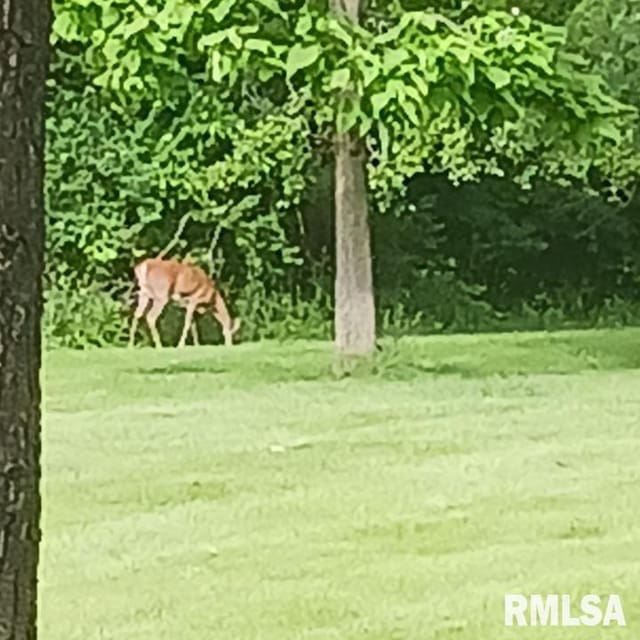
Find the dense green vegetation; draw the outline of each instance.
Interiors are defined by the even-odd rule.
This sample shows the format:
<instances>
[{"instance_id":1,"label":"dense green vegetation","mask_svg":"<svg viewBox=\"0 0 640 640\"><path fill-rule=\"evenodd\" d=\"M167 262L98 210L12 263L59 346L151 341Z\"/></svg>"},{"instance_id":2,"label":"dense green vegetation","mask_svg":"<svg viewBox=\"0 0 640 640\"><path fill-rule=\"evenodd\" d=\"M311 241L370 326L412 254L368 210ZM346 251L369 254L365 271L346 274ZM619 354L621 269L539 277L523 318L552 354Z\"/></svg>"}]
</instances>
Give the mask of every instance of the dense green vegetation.
<instances>
[{"instance_id":1,"label":"dense green vegetation","mask_svg":"<svg viewBox=\"0 0 640 640\"><path fill-rule=\"evenodd\" d=\"M47 163L48 243L46 333L49 344L81 345L119 343L124 339L132 264L139 255L157 253L175 238L174 254L196 257L219 275L244 323L243 338L302 336L324 338L331 334L334 263L332 154L326 123L336 114L371 137L370 176L375 285L381 331L402 333L631 324L640 319L636 293L640 277L640 202L634 192L636 117L608 96L638 106L636 15L640 10L639 0L587 0L563 3L535 0L520 3L519 19L504 11L512 5L500 0L473 3L462 11L455 0L438 4L443 17L420 27L407 10L431 12L427 1L370 2L364 26L379 39L370 46L386 61L386 47L410 51L423 28L434 32L420 44L441 65L423 96L418 74L387 69L372 78L371 110L346 109L335 94L348 74L367 73L361 61L348 59L348 37L334 23L321 23L323 1L130 2L122 0L58 0L49 104ZM384 42L384 28L403 23L406 28ZM503 50L500 40L508 31L518 44ZM453 114L433 118L449 100ZM606 180L618 175L625 192ZM335 106L335 113L325 113L318 105Z\"/></svg>"},{"instance_id":2,"label":"dense green vegetation","mask_svg":"<svg viewBox=\"0 0 640 640\"><path fill-rule=\"evenodd\" d=\"M510 591L621 594L629 627L596 632L612 639L628 637L640 614L637 505L640 498L639 441L637 437L640 334L638 330L412 338L388 344L373 368L344 379L332 372L332 350L326 342L244 344L235 349L206 348L143 353L111 348L89 352L57 350L46 357L40 633L43 640L176 640L247 640L350 639L491 640L523 637L527 630L503 628L503 594ZM575 628L547 628L538 635L551 640L580 640L590 632Z\"/></svg>"}]
</instances>

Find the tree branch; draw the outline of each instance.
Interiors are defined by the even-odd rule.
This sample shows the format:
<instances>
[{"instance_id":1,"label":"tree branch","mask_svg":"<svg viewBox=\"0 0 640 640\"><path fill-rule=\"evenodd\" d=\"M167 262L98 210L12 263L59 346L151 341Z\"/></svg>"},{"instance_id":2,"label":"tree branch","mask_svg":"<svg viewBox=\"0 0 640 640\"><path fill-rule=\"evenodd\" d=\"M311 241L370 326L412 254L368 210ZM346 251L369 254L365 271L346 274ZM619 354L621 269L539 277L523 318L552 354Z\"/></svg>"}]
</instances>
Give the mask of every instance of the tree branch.
<instances>
[{"instance_id":1,"label":"tree branch","mask_svg":"<svg viewBox=\"0 0 640 640\"><path fill-rule=\"evenodd\" d=\"M182 216L179 222L178 227L172 238L162 251L158 255L159 258L162 258L168 254L176 245L179 241L181 236L184 231L186 225L192 217L192 212L188 212Z\"/></svg>"}]
</instances>

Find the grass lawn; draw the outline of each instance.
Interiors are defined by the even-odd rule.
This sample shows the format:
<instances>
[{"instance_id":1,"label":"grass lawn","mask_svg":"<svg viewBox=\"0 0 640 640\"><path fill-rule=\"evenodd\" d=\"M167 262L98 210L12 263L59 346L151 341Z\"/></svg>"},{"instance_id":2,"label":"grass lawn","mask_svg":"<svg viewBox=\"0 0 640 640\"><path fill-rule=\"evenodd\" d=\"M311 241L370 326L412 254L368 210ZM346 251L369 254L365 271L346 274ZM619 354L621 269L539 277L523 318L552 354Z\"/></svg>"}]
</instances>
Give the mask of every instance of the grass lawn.
<instances>
[{"instance_id":1,"label":"grass lawn","mask_svg":"<svg viewBox=\"0 0 640 640\"><path fill-rule=\"evenodd\" d=\"M40 640L230 640L357 639L381 640L638 639L640 631L640 330L414 339L388 345L372 369L338 379L331 370L331 345L313 343L240 345L230 351L220 347L53 352L45 360L44 504L40 607ZM504 628L503 596L511 592L586 594L621 594L628 627Z\"/></svg>"}]
</instances>

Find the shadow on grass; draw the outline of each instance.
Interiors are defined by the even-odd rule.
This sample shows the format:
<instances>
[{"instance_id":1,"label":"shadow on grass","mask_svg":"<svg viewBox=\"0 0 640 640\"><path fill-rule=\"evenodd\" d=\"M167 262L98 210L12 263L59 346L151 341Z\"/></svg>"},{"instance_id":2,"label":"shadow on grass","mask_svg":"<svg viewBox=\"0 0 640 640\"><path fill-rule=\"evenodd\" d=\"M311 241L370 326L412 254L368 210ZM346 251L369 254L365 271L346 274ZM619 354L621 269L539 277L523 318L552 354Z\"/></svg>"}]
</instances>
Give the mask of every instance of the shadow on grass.
<instances>
[{"instance_id":1,"label":"shadow on grass","mask_svg":"<svg viewBox=\"0 0 640 640\"><path fill-rule=\"evenodd\" d=\"M245 351L232 353L221 351L206 358L193 359L189 357L159 366L134 368L130 371L139 375L166 376L190 374L208 375L249 384L333 381L351 378L396 381L407 381L446 375L470 378L500 377L539 374L563 375L596 370L620 370L640 368L640 331L630 329L576 332L412 338L396 341L382 341L382 350L371 358L357 359L336 358L329 344L310 347L305 343L279 344L267 343Z\"/></svg>"},{"instance_id":2,"label":"shadow on grass","mask_svg":"<svg viewBox=\"0 0 640 640\"><path fill-rule=\"evenodd\" d=\"M182 374L194 374L223 375L229 373L229 368L223 368L205 361L201 363L195 362L174 363L168 365L149 368L141 368L131 371L139 374L164 376Z\"/></svg>"},{"instance_id":3,"label":"shadow on grass","mask_svg":"<svg viewBox=\"0 0 640 640\"><path fill-rule=\"evenodd\" d=\"M279 353L271 353L271 346L262 351L258 351L242 358L234 354L231 358L224 353L206 358L172 362L160 366L131 368L127 372L146 376L207 375L222 379L242 381L242 386L254 383L314 382L332 379L330 358L325 351L316 352L314 351L291 354L285 345Z\"/></svg>"}]
</instances>

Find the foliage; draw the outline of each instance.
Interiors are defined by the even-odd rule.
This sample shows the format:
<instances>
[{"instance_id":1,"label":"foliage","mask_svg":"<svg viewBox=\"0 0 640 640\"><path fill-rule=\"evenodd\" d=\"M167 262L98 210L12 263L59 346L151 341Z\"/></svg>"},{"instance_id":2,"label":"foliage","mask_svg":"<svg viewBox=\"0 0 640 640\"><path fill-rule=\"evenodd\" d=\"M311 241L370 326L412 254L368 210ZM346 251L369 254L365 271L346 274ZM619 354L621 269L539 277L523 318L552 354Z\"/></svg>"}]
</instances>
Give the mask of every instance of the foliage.
<instances>
[{"instance_id":1,"label":"foliage","mask_svg":"<svg viewBox=\"0 0 640 640\"><path fill-rule=\"evenodd\" d=\"M565 24L566 20L580 0L566 0L559 2L552 0L475 0L471 2L467 0L439 0L437 4L438 10L453 18L458 19L474 15L480 15L492 10L516 11L546 23L561 25ZM406 11L418 11L431 10L434 6L433 0L395 0L391 2L387 0L369 0L369 5L374 13L382 13L385 9L389 12L389 6L394 7L393 12L400 15Z\"/></svg>"},{"instance_id":2,"label":"foliage","mask_svg":"<svg viewBox=\"0 0 640 640\"><path fill-rule=\"evenodd\" d=\"M384 216L374 220L374 246L376 250L376 280L381 306L391 307L401 303L409 314L423 313L420 330L463 331L555 327L577 322L587 326L599 321L599 314L613 297L627 301L627 312L617 303L621 322L638 322L637 310L631 312L640 277L640 257L636 249L640 238L640 218L636 201L623 209L604 205L598 198L545 184L531 191L522 191L505 180L493 179L456 188L444 179L422 176L410 181L407 195L409 212L399 219Z\"/></svg>"},{"instance_id":3,"label":"foliage","mask_svg":"<svg viewBox=\"0 0 640 640\"><path fill-rule=\"evenodd\" d=\"M469 19L460 27L435 18L428 20L421 14L406 14L397 27L380 36L384 43L394 42L392 70L386 86L371 97L374 118L384 113L384 126L380 125L373 157L372 181L392 181L400 185L406 176L422 172L424 160L432 171L445 171L454 182L478 178L483 174L502 176L513 174L522 186L530 186L533 179L570 177L578 183L588 182L590 173L594 168L608 176L618 175L624 184L633 178L637 160L633 148L633 115L620 104L606 97L606 91L600 80L581 71L582 61L568 56L558 47L564 43L564 31L522 18L516 20L497 12ZM437 38L431 36L441 23L444 34ZM421 61L417 71L409 74L416 58Z\"/></svg>"},{"instance_id":4,"label":"foliage","mask_svg":"<svg viewBox=\"0 0 640 640\"><path fill-rule=\"evenodd\" d=\"M276 0L262 3L230 0L214 5L196 5L179 0L161 7L150 1L144 5L128 5L126 12L96 21L87 18L92 4L75 0L57 17L56 32L71 41L80 37L80 28L104 33L87 52L100 74L97 79L127 102L158 97L178 72L175 60L169 67L156 65L157 52L184 48L186 58L198 61L224 98L251 87L260 95L273 94L273 85L288 84L290 94L307 99L295 101L302 112L308 103L316 107L312 118L320 129L357 130L360 135L370 134L371 185L384 193L410 175L421 172L425 160L432 171L445 171L455 181L476 178L485 173L504 176L512 165L525 186L537 176L568 177L584 182L592 168L627 185L636 169L632 127L636 113L607 95L607 90L600 78L584 72L585 60L561 51L567 37L564 29L499 11L473 16L458 24L433 11L409 11L364 29L305 3L298 11L284 11Z\"/></svg>"},{"instance_id":5,"label":"foliage","mask_svg":"<svg viewBox=\"0 0 640 640\"><path fill-rule=\"evenodd\" d=\"M323 184L333 126L356 127L366 135L370 153L369 175L378 207L396 215L374 217L375 272L381 322L387 331L446 331L487 329L508 321L539 324L543 315L589 323L608 305L627 323L637 316L628 303L639 280L637 202L620 211L574 189L561 189L540 178L570 177L579 189L585 181L600 187L605 174L625 182L636 170L633 142L635 114L607 96L610 90L588 72L594 69L620 85L610 89L621 100L635 100L632 81L620 84L613 60L624 60L624 73L633 74L633 51L627 47L630 19L598 35L622 4L611 1L593 15L584 1L569 21L570 54L565 51L565 31L530 19L524 13L555 21L571 5L523 1L519 18L498 10L511 8L503 1L466 5L455 0L439 5L440 14L421 2L370 3L364 28L355 28L325 14L325 3L230 0L215 3L188 1L61 0L57 1L47 145L48 269L50 337L70 334L73 345L93 344L101 332L116 340L123 334L106 299L118 306L128 291L132 265L139 255L157 253L171 242L173 255L190 255L216 274L244 321L243 339L329 334L332 282L330 216L326 213L331 184ZM78 291L87 292L86 337L62 311L62 295L79 301ZM486 173L513 177L533 188L525 194L501 180L483 178ZM481 180L458 190L429 174L443 171L454 180ZM104 309L104 322L93 310ZM576 52L593 66L586 68Z\"/></svg>"},{"instance_id":6,"label":"foliage","mask_svg":"<svg viewBox=\"0 0 640 640\"><path fill-rule=\"evenodd\" d=\"M621 99L635 105L640 105L640 50L638 38L638 25L640 21L640 2L636 0L582 0L571 15L567 23L570 47L591 61L594 69L605 77L613 93Z\"/></svg>"},{"instance_id":7,"label":"foliage","mask_svg":"<svg viewBox=\"0 0 640 640\"><path fill-rule=\"evenodd\" d=\"M199 73L187 41L181 54L161 62L151 33L146 34L153 42L138 40L141 52L134 46L141 22L125 23L133 7L127 3L64 2L57 13L54 39L62 53L53 73L59 89L55 96L71 108L79 106L62 93L69 84L69 68L65 63L79 44L93 43L84 53L83 63L72 68L74 85L93 81L100 87L104 73L96 75L99 65L115 56L131 73L141 69L139 62L146 51L149 74L139 79L146 84L136 105L114 102L115 96L125 97L135 92L136 83L119 82L117 73L109 77L114 92L100 91L105 118L119 121L119 133L98 143L117 148L118 154L132 162L115 168L125 180L143 182L136 195L140 200L153 191L153 207L132 224L125 217L135 202L127 202L131 190L122 185L124 205L111 192L100 195L119 209L119 216L108 216L112 226L103 234L115 246L131 245L133 237L143 238L133 253L158 252L166 242L170 226L185 231L176 248L210 257L221 230L226 233L224 241L244 253L239 278L263 277L267 261L271 275L284 265L298 262L298 226L293 215L308 180L310 153L306 121L297 116L290 100L280 105L280 112L266 111L247 94L221 96ZM55 120L50 125L51 154L55 168L64 171L58 158L71 155L57 147L76 143ZM169 30L167 38L183 29L173 21L183 18L186 4L169 5L155 18ZM84 199L84 221L77 217L79 234L100 205L99 201ZM84 130L84 123L70 114L59 115L70 130L71 125ZM79 103L86 118L95 116L95 105ZM101 164L94 169L82 172L87 181L102 173ZM109 41L96 20L105 28L112 27L116 35ZM64 210L57 217L64 217L70 206L65 201L52 204ZM92 119L91 128L109 130L107 124ZM117 37L122 37L123 50L113 49ZM88 129L81 142L86 143L93 133ZM127 238L111 232L119 226ZM113 250L101 254L113 261ZM112 189L119 189L118 180L111 180ZM90 154L91 147L83 143L82 150Z\"/></svg>"},{"instance_id":8,"label":"foliage","mask_svg":"<svg viewBox=\"0 0 640 640\"><path fill-rule=\"evenodd\" d=\"M44 341L48 347L70 347L75 348L98 347L123 343L127 334L127 320L122 303L112 292L101 290L94 286L80 286L76 283L60 278L55 285L49 287L45 294L43 325Z\"/></svg>"},{"instance_id":9,"label":"foliage","mask_svg":"<svg viewBox=\"0 0 640 640\"><path fill-rule=\"evenodd\" d=\"M149 160L153 155L149 137L145 136L144 124L119 116L110 109L91 88L82 95L60 87L54 94L47 123L47 208L48 214L47 247L49 278L55 280L71 271L88 279L108 278L116 261L129 251L143 230L149 225L162 219L162 202L159 196L159 182L162 178L154 162Z\"/></svg>"},{"instance_id":10,"label":"foliage","mask_svg":"<svg viewBox=\"0 0 640 640\"><path fill-rule=\"evenodd\" d=\"M561 2L546 0L521 0L519 1L513 1L508 4L511 6L516 6L523 12L541 21L553 24L564 25L574 9L579 4L580 0L565 0Z\"/></svg>"}]
</instances>

